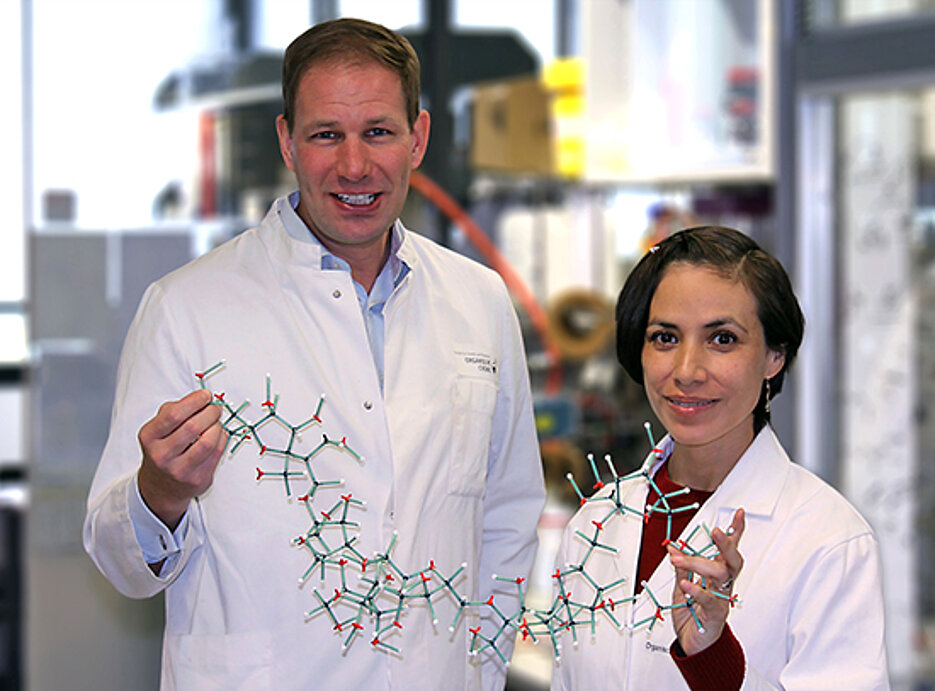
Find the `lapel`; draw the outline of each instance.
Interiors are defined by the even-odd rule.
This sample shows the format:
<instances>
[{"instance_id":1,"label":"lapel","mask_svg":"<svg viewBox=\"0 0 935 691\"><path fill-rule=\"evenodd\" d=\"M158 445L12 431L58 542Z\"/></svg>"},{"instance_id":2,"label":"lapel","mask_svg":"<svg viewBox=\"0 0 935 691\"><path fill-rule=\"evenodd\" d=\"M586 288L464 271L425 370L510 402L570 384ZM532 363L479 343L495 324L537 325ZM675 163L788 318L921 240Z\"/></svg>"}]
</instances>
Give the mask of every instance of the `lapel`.
<instances>
[{"instance_id":1,"label":"lapel","mask_svg":"<svg viewBox=\"0 0 935 691\"><path fill-rule=\"evenodd\" d=\"M700 508L679 537L699 551L711 543L708 532L716 527L727 529L737 508L744 508L748 529L751 523L768 519L773 514L790 468L790 462L771 427L767 425L760 432L718 488ZM671 605L674 584L674 570L667 555L661 561L633 606L630 625L650 621L659 605ZM672 444L668 435L660 445L667 456ZM672 629L667 613L663 612L667 629ZM742 589L743 572L738 579L738 590ZM641 544L637 539L633 542L617 544ZM641 530L643 524L631 521ZM655 472L657 462L650 472Z\"/></svg>"}]
</instances>

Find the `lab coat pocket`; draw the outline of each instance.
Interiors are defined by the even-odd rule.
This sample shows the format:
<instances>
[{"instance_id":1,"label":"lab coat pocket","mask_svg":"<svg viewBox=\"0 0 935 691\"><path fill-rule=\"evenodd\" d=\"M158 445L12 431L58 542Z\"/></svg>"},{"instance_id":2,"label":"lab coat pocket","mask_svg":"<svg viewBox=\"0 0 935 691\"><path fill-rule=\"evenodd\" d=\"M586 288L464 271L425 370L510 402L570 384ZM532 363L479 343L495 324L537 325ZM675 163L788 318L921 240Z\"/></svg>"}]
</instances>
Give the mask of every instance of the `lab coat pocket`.
<instances>
[{"instance_id":1,"label":"lab coat pocket","mask_svg":"<svg viewBox=\"0 0 935 691\"><path fill-rule=\"evenodd\" d=\"M491 435L492 420L497 398L497 388L494 383L471 377L458 377L452 387L452 403L453 425L451 450L448 467L448 490L450 494L479 497L483 495L486 485L487 461Z\"/></svg>"},{"instance_id":2,"label":"lab coat pocket","mask_svg":"<svg viewBox=\"0 0 935 691\"><path fill-rule=\"evenodd\" d=\"M207 689L230 690L235 689L272 690L272 639L269 631L258 631L232 634L201 634L168 635L166 643L169 649L163 687L181 690L189 689L203 691Z\"/></svg>"}]
</instances>

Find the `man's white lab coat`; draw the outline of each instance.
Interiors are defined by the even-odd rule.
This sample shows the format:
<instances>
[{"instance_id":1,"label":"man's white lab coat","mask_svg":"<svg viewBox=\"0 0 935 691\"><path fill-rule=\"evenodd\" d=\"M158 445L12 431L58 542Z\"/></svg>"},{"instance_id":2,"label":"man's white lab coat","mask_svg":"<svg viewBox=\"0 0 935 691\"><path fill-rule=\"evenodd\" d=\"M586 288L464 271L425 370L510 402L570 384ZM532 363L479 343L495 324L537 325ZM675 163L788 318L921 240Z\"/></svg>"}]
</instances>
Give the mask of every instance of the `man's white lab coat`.
<instances>
[{"instance_id":1,"label":"man's white lab coat","mask_svg":"<svg viewBox=\"0 0 935 691\"><path fill-rule=\"evenodd\" d=\"M347 650L341 650L351 628L337 633L325 611L306 621L304 614L319 604L314 587L327 599L340 584L339 568L328 566L324 582L317 570L301 588L297 583L312 561L309 551L291 542L310 528L309 509L319 516L348 494L367 503L349 508L353 548L368 559L394 545L390 557L401 572L414 573L435 563L438 575L451 576L463 562L468 566L454 586L466 600L486 599L493 590L492 573L526 575L534 556L536 522L545 499L525 359L516 317L502 281L491 271L406 230L398 256L411 268L385 305L385 397L381 389L349 272L321 270L320 248L296 222L286 198L276 201L262 224L154 284L146 294L126 341L120 366L111 433L91 489L84 533L86 549L118 590L131 597L147 597L165 590L167 617L163 657L163 689L479 689L479 665L469 663L467 621L448 633L458 607L452 595L432 598L438 624L434 625L426 602L416 603L400 618L402 627L383 638L402 653L388 654L373 647L374 622L366 620ZM278 416L295 427L311 419L324 393L319 419L301 430L298 446L308 453L326 438L342 439L359 457L329 446L311 460L318 481L344 480L339 488L319 487L310 506L297 498L309 484L292 479L290 497L281 478L257 479L257 468L282 471L282 458L260 454L250 441L222 460L210 491L190 505L180 553L171 557L158 578L145 563L129 515L140 457L137 432L164 401L178 399L198 385L194 375L224 359L226 364L205 382L234 407L251 400L241 416L255 422L265 415L267 373ZM268 422L262 429L266 446L285 449L289 434L281 424ZM502 685L504 669L484 663L484 688ZM325 531L330 546L341 546L340 528ZM347 566L349 587L356 588L361 569ZM336 615L350 618L357 609L337 603Z\"/></svg>"},{"instance_id":2,"label":"man's white lab coat","mask_svg":"<svg viewBox=\"0 0 935 691\"><path fill-rule=\"evenodd\" d=\"M739 545L745 563L732 591L742 599L727 620L743 648L747 664L743 690L779 689L817 691L823 689L888 690L884 637L883 609L878 544L869 526L839 493L805 469L790 462L769 425L761 432L712 496L701 507L680 537L685 538L700 524L726 529L736 509L745 508L747 524ZM563 634L561 662L554 672L552 689L688 689L668 651L675 637L669 612L662 612L665 621L620 631L603 618L594 638L581 628L577 647L568 632ZM605 520L599 542L618 548L618 555L597 549L588 562L588 574L601 586L625 576L628 584L607 594L617 601L632 594L643 523L639 514ZM604 520L613 503L591 500L581 508L566 529L557 561L560 567L581 562L588 545L574 530L589 536L595 532L591 520ZM657 610L646 589L632 605L615 606L614 615L623 625L650 619ZM666 556L648 582L648 588L664 606L672 603L674 569ZM649 484L640 478L622 484L621 503L642 512ZM575 601L587 601L587 586L580 580L573 584ZM709 542L701 530L691 544L697 548ZM662 445L667 455L672 443L668 436ZM606 497L614 487L608 486L600 494Z\"/></svg>"}]
</instances>

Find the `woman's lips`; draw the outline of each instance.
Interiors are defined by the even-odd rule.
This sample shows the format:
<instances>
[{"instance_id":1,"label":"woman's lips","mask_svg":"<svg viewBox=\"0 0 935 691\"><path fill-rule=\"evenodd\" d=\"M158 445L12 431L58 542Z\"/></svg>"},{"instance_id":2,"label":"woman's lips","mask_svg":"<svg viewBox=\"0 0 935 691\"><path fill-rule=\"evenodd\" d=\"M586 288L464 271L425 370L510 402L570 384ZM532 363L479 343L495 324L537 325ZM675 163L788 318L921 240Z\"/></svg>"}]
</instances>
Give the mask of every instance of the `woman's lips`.
<instances>
[{"instance_id":1,"label":"woman's lips","mask_svg":"<svg viewBox=\"0 0 935 691\"><path fill-rule=\"evenodd\" d=\"M688 413L699 412L708 408L716 403L716 399L682 398L667 396L665 398L670 405L680 412Z\"/></svg>"}]
</instances>

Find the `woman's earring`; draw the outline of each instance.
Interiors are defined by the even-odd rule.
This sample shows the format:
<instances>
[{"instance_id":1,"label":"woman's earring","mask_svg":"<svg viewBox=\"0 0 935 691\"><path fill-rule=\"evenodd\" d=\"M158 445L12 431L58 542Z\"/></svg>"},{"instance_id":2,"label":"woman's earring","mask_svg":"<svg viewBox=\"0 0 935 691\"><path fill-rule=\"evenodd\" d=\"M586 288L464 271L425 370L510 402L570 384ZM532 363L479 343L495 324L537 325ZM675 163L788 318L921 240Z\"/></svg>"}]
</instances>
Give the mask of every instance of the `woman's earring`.
<instances>
[{"instance_id":1,"label":"woman's earring","mask_svg":"<svg viewBox=\"0 0 935 691\"><path fill-rule=\"evenodd\" d=\"M766 414L769 415L771 411L770 404L770 397L771 393L770 388L770 382L768 378L765 381L765 404L764 409Z\"/></svg>"}]
</instances>

